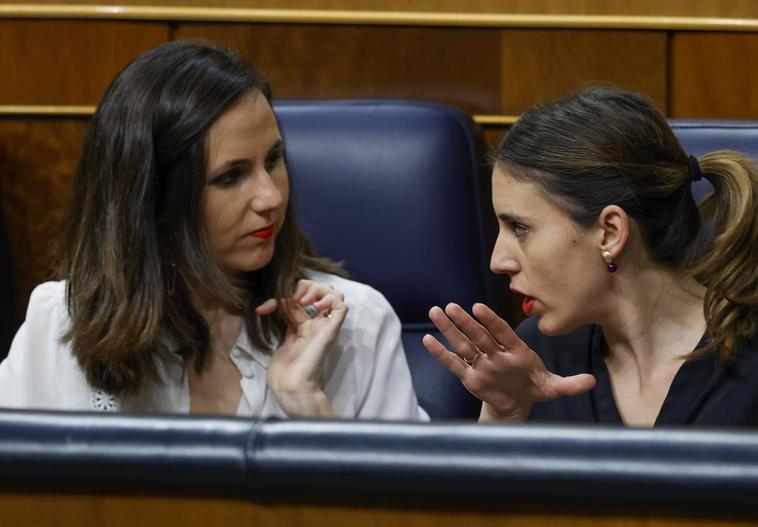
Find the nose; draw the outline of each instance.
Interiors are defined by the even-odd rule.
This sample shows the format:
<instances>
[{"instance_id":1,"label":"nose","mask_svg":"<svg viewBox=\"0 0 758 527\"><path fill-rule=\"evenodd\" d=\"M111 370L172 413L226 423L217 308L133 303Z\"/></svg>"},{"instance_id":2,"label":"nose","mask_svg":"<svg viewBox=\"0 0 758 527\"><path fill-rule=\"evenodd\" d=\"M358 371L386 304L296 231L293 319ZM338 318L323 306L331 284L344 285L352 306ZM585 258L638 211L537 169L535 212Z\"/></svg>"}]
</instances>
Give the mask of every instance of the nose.
<instances>
[{"instance_id":1,"label":"nose","mask_svg":"<svg viewBox=\"0 0 758 527\"><path fill-rule=\"evenodd\" d=\"M511 276L521 271L521 267L515 252L511 246L512 242L508 240L507 234L501 229L496 240L491 256L490 265L491 271L497 274L507 274Z\"/></svg>"},{"instance_id":2,"label":"nose","mask_svg":"<svg viewBox=\"0 0 758 527\"><path fill-rule=\"evenodd\" d=\"M283 204L285 198L282 191L276 184L269 173L263 170L258 173L256 180L256 184L253 185L250 203L250 208L258 214L263 214L279 207Z\"/></svg>"}]
</instances>

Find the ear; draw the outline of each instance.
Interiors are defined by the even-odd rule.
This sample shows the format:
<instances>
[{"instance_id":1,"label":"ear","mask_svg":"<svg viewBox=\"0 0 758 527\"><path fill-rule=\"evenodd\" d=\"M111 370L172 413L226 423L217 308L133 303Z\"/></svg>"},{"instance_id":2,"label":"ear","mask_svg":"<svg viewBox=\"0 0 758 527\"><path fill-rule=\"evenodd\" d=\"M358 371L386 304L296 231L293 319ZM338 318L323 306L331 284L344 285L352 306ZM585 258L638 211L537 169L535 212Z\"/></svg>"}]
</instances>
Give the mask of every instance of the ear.
<instances>
[{"instance_id":1,"label":"ear","mask_svg":"<svg viewBox=\"0 0 758 527\"><path fill-rule=\"evenodd\" d=\"M616 205L609 205L604 208L599 215L597 220L601 233L601 241L600 250L609 251L614 259L618 258L626 246L630 233L630 219L627 213L620 207Z\"/></svg>"}]
</instances>

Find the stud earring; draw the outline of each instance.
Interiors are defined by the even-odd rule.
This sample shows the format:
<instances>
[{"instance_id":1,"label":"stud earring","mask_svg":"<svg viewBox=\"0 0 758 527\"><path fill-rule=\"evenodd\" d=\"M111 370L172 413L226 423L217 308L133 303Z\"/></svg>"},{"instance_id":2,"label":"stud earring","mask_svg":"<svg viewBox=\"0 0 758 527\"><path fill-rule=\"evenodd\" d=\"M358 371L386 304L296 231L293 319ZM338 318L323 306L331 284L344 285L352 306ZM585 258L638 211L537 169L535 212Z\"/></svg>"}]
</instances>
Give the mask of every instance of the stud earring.
<instances>
[{"instance_id":1,"label":"stud earring","mask_svg":"<svg viewBox=\"0 0 758 527\"><path fill-rule=\"evenodd\" d=\"M616 263L613 260L611 253L607 250L603 250L601 254L604 260L607 265L607 269L609 273L613 273L617 271L618 267Z\"/></svg>"}]
</instances>

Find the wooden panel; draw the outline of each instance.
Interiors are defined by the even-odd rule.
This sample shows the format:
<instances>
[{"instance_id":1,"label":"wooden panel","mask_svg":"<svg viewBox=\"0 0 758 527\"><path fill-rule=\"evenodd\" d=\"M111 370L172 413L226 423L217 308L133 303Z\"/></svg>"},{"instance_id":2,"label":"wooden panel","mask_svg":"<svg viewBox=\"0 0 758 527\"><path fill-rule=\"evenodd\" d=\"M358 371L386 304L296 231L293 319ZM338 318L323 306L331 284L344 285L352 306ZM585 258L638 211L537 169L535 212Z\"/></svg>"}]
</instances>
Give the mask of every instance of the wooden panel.
<instances>
[{"instance_id":1,"label":"wooden panel","mask_svg":"<svg viewBox=\"0 0 758 527\"><path fill-rule=\"evenodd\" d=\"M473 112L499 112L499 31L493 29L325 26L321 25L264 25L182 24L175 31L175 38L206 38L237 49L271 80L276 98L418 98L448 103Z\"/></svg>"},{"instance_id":2,"label":"wooden panel","mask_svg":"<svg viewBox=\"0 0 758 527\"><path fill-rule=\"evenodd\" d=\"M508 127L502 126L487 126L482 128L482 130L485 143L488 149L493 149L496 147L507 131Z\"/></svg>"},{"instance_id":3,"label":"wooden panel","mask_svg":"<svg viewBox=\"0 0 758 527\"><path fill-rule=\"evenodd\" d=\"M595 82L609 82L647 94L665 111L666 105L667 45L665 32L579 30L502 30L502 108L504 114L519 114L536 101L553 98Z\"/></svg>"},{"instance_id":4,"label":"wooden panel","mask_svg":"<svg viewBox=\"0 0 758 527\"><path fill-rule=\"evenodd\" d=\"M84 120L55 121L51 120L0 120L0 188L12 266L17 301L15 310L18 317L23 318L29 294L36 284L51 277L52 249L57 239L62 218L86 125Z\"/></svg>"},{"instance_id":5,"label":"wooden panel","mask_svg":"<svg viewBox=\"0 0 758 527\"><path fill-rule=\"evenodd\" d=\"M715 118L758 119L758 71L755 66L758 62L758 34L694 33L676 33L673 39L672 50L672 96L671 113L673 117L688 118Z\"/></svg>"},{"instance_id":6,"label":"wooden panel","mask_svg":"<svg viewBox=\"0 0 758 527\"><path fill-rule=\"evenodd\" d=\"M724 510L704 517L693 514L689 517L679 517L669 514L652 514L643 507L631 507L627 504L619 504L616 508L622 512L612 513L593 511L569 513L545 512L546 507L542 505L525 506L521 504L495 505L504 511L475 512L478 504L472 503L469 509L456 509L444 504L432 511L409 507L393 508L273 504L262 504L241 500L201 497L109 496L95 495L91 496L28 494L0 494L0 508L3 512L3 525L10 527L32 525L54 525L58 527L147 526L164 527L168 525L195 526L219 525L303 527L307 526L348 527L356 526L375 527L410 525L417 527L450 527L463 525L469 527L536 527L540 526L567 527L605 526L610 527L658 527L711 526L718 527L758 525L758 521L747 519L729 519L728 515L740 518L734 511ZM491 509L493 504L484 502L481 507Z\"/></svg>"},{"instance_id":7,"label":"wooden panel","mask_svg":"<svg viewBox=\"0 0 758 527\"><path fill-rule=\"evenodd\" d=\"M3 80L0 84L0 104L63 104L80 105L95 104L110 81L127 62L142 51L169 39L169 30L166 24L128 22L23 21L0 20L0 68Z\"/></svg>"},{"instance_id":8,"label":"wooden panel","mask_svg":"<svg viewBox=\"0 0 758 527\"><path fill-rule=\"evenodd\" d=\"M77 0L72 4L97 5L197 6L216 7L243 7L247 8L353 10L399 11L481 13L633 15L732 17L758 18L758 3L753 0L701 0L697 1L667 0L464 0L120 0L108 3L103 0ZM62 4L60 0L34 1L35 4ZM20 0L0 0L4 4L18 4Z\"/></svg>"}]
</instances>

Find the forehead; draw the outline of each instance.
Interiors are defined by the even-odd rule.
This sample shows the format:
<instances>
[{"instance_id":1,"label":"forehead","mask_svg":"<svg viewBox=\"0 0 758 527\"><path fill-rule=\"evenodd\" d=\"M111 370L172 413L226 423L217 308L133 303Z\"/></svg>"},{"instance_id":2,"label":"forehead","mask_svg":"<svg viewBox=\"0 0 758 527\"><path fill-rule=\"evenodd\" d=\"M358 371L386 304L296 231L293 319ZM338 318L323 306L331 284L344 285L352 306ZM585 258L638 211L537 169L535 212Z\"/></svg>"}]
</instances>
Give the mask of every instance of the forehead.
<instances>
[{"instance_id":1,"label":"forehead","mask_svg":"<svg viewBox=\"0 0 758 527\"><path fill-rule=\"evenodd\" d=\"M510 209L517 208L521 210L529 210L535 206L539 208L544 206L551 205L539 191L539 189L533 184L523 180L514 178L509 170L500 164L497 164L494 168L492 174L492 186L493 202L496 206L500 205Z\"/></svg>"},{"instance_id":2,"label":"forehead","mask_svg":"<svg viewBox=\"0 0 758 527\"><path fill-rule=\"evenodd\" d=\"M266 98L259 91L252 91L241 98L216 120L209 129L206 138L206 148L208 155L208 164L210 169L232 158L248 158L253 157L261 151L267 151L275 141L280 138L278 127L272 108Z\"/></svg>"},{"instance_id":3,"label":"forehead","mask_svg":"<svg viewBox=\"0 0 758 527\"><path fill-rule=\"evenodd\" d=\"M534 184L519 178L514 178L505 166L498 164L493 168L492 179L492 196L495 213L538 222L561 221L566 220L574 223L569 214L557 205L555 201L548 199L540 188Z\"/></svg>"}]
</instances>

